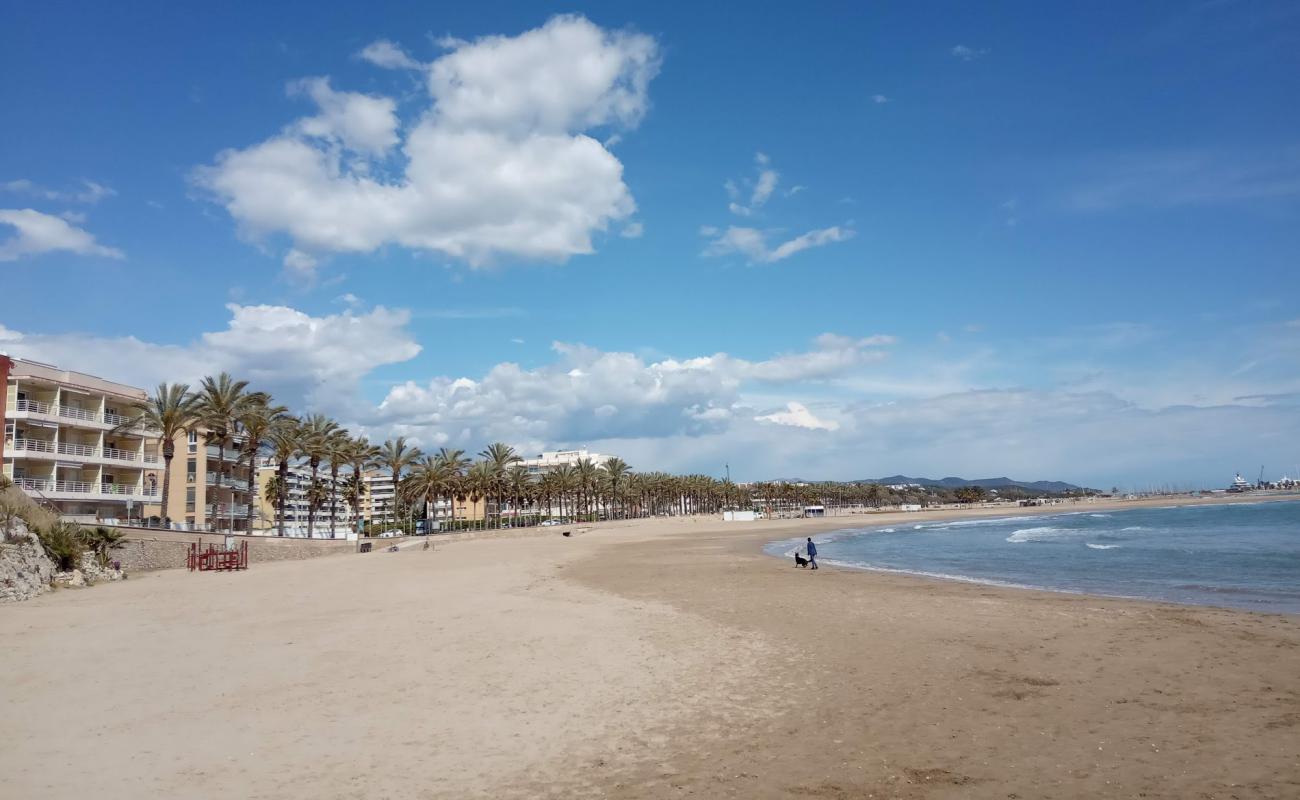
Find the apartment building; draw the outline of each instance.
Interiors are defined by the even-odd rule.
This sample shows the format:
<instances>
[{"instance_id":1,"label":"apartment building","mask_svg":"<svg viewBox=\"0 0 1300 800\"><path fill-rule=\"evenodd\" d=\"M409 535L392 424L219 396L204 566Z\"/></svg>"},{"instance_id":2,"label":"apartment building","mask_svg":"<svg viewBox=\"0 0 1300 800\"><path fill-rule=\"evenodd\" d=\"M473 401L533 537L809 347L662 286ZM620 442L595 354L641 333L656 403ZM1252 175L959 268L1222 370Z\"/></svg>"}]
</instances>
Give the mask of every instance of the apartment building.
<instances>
[{"instance_id":1,"label":"apartment building","mask_svg":"<svg viewBox=\"0 0 1300 800\"><path fill-rule=\"evenodd\" d=\"M381 531L399 524L394 511L395 490L392 475L378 470L369 470L362 474L367 490L361 501L363 526L366 531ZM482 498L475 502L465 498L455 500L455 519L460 520L480 520L484 518L486 503ZM452 512L452 502L447 498L441 498L435 503L427 504L425 518L437 520L450 519Z\"/></svg>"},{"instance_id":2,"label":"apartment building","mask_svg":"<svg viewBox=\"0 0 1300 800\"><path fill-rule=\"evenodd\" d=\"M603 466L612 456L596 453L592 453L585 449L550 451L544 452L533 458L524 459L520 463L528 469L531 474L541 476L561 466L576 467L579 462L585 459L589 460L597 467Z\"/></svg>"},{"instance_id":3,"label":"apartment building","mask_svg":"<svg viewBox=\"0 0 1300 800\"><path fill-rule=\"evenodd\" d=\"M312 535L317 538L345 538L355 531L355 519L352 508L346 498L345 486L350 477L347 473L339 475L336 488L328 471L319 471L316 477L327 493L323 503L317 508L312 526ZM286 536L303 537L307 535L309 514L308 491L311 485L311 469L305 465L289 466L284 513L284 532ZM278 463L269 459L262 459L257 470L257 484L259 488L254 501L257 506L253 534L278 535L279 527L275 499L266 497L266 488L271 478L278 473ZM335 522L331 527L331 511Z\"/></svg>"},{"instance_id":4,"label":"apartment building","mask_svg":"<svg viewBox=\"0 0 1300 800\"><path fill-rule=\"evenodd\" d=\"M180 433L175 440L175 454L172 460L167 515L174 529L191 530L248 532L250 503L257 492L256 480L248 463L239 459L242 438L225 439L224 445L201 429ZM224 470L220 465L224 455Z\"/></svg>"},{"instance_id":5,"label":"apartment building","mask_svg":"<svg viewBox=\"0 0 1300 800\"><path fill-rule=\"evenodd\" d=\"M10 358L8 381L4 381L3 446L3 472L34 499L53 508L69 519L86 523L141 521L157 514L162 472L159 437L130 423L136 406L148 399L144 390L39 362Z\"/></svg>"}]
</instances>

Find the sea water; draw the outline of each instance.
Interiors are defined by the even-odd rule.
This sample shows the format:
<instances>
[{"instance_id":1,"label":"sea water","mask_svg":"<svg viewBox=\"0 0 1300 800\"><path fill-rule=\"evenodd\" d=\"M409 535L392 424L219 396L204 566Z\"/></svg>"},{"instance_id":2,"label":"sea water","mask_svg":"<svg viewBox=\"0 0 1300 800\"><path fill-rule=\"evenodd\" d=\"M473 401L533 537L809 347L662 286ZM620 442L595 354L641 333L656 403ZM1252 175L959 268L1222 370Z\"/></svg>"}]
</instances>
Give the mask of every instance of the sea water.
<instances>
[{"instance_id":1,"label":"sea water","mask_svg":"<svg viewBox=\"0 0 1300 800\"><path fill-rule=\"evenodd\" d=\"M1300 500L1100 511L1078 511L1000 518L926 522L919 514L915 522L842 530L814 537L821 562L866 569L903 572L979 583L1237 608L1265 612L1300 613ZM788 557L804 540L777 541L765 548L770 554Z\"/></svg>"}]
</instances>

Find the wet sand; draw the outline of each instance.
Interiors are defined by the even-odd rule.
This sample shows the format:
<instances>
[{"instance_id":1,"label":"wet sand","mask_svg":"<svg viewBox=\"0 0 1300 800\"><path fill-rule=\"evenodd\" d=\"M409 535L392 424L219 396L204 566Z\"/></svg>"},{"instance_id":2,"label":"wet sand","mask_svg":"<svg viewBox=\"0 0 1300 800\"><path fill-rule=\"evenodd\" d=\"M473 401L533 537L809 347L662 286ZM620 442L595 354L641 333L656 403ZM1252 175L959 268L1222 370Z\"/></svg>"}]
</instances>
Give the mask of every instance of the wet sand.
<instances>
[{"instance_id":1,"label":"wet sand","mask_svg":"<svg viewBox=\"0 0 1300 800\"><path fill-rule=\"evenodd\" d=\"M812 573L760 553L766 541L865 522L849 518L744 524L690 519L613 523L568 539L555 535L483 539L419 549L259 565L238 575L158 573L0 608L0 769L7 797L412 797L831 797L1055 797L1300 797L1300 619L980 586L831 568Z\"/></svg>"}]
</instances>

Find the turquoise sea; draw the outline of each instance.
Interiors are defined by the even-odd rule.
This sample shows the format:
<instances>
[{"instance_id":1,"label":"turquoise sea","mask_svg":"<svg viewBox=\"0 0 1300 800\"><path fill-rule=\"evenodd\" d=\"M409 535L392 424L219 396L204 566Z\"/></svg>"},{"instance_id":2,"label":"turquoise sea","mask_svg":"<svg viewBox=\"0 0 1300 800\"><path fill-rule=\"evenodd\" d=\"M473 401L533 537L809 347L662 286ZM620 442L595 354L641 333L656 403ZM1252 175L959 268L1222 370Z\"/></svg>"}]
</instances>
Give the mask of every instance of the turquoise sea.
<instances>
[{"instance_id":1,"label":"turquoise sea","mask_svg":"<svg viewBox=\"0 0 1300 800\"><path fill-rule=\"evenodd\" d=\"M849 567L900 572L988 584L1227 607L1267 612L1300 613L1300 500L1088 512L1076 511L1004 518L928 522L919 514L915 523L845 529L817 536L820 562ZM804 541L799 539L771 543L765 551L786 558Z\"/></svg>"}]
</instances>

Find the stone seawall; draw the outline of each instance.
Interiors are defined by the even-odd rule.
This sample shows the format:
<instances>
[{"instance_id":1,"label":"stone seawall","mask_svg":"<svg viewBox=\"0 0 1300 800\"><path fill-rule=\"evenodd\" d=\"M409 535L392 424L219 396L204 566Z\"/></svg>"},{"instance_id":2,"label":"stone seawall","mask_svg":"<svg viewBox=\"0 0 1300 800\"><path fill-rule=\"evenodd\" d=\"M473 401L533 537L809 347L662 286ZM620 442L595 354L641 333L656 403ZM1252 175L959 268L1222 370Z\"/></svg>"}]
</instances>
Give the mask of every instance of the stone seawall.
<instances>
[{"instance_id":1,"label":"stone seawall","mask_svg":"<svg viewBox=\"0 0 1300 800\"><path fill-rule=\"evenodd\" d=\"M122 548L112 552L112 558L121 562L122 568L128 572L180 568L185 568L190 545L196 542L205 549L208 545L223 546L226 540L225 534L117 527L127 538ZM270 561L298 560L356 551L355 543L344 540L331 540L244 536L234 536L236 542L249 541L249 565Z\"/></svg>"}]
</instances>

